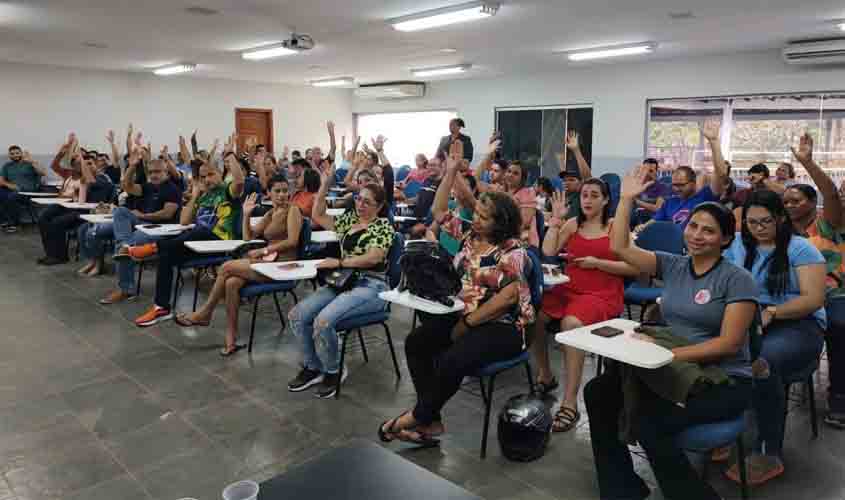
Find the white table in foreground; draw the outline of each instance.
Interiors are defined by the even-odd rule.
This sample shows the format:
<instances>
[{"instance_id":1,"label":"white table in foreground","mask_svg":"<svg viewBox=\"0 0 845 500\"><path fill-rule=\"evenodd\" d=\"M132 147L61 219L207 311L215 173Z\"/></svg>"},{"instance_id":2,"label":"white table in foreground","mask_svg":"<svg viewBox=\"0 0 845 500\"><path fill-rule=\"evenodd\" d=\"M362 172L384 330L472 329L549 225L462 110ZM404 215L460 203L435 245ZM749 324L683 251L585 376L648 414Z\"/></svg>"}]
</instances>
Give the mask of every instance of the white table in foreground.
<instances>
[{"instance_id":1,"label":"white table in foreground","mask_svg":"<svg viewBox=\"0 0 845 500\"><path fill-rule=\"evenodd\" d=\"M398 289L382 292L378 295L382 300L413 309L436 315L448 314L461 311L465 308L465 304L457 297L453 297L454 305L450 307L445 305L416 296L407 291L400 292Z\"/></svg>"},{"instance_id":2,"label":"white table in foreground","mask_svg":"<svg viewBox=\"0 0 845 500\"><path fill-rule=\"evenodd\" d=\"M70 198L43 197L45 198L33 198L32 202L39 205L59 205L65 203L70 202Z\"/></svg>"},{"instance_id":3,"label":"white table in foreground","mask_svg":"<svg viewBox=\"0 0 845 500\"><path fill-rule=\"evenodd\" d=\"M667 349L652 343L632 338L635 329L640 323L625 319L617 318L606 321L556 334L555 339L558 343L570 346L637 367L649 369L654 369L670 364L674 357L673 353ZM624 333L615 337L607 338L591 333L591 331L604 326L608 326L621 329Z\"/></svg>"},{"instance_id":4,"label":"white table in foreground","mask_svg":"<svg viewBox=\"0 0 845 500\"><path fill-rule=\"evenodd\" d=\"M78 202L65 201L58 204L68 209L75 210L83 210L88 211L96 209L99 205L98 203Z\"/></svg>"},{"instance_id":5,"label":"white table in foreground","mask_svg":"<svg viewBox=\"0 0 845 500\"><path fill-rule=\"evenodd\" d=\"M83 214L79 217L88 223L99 224L109 223L113 222L113 216L110 214Z\"/></svg>"},{"instance_id":6,"label":"white table in foreground","mask_svg":"<svg viewBox=\"0 0 845 500\"><path fill-rule=\"evenodd\" d=\"M316 265L325 259L317 259L315 260L305 260L289 262L256 263L250 266L252 270L274 281L293 281L311 279L317 277L317 272Z\"/></svg>"},{"instance_id":7,"label":"white table in foreground","mask_svg":"<svg viewBox=\"0 0 845 500\"><path fill-rule=\"evenodd\" d=\"M197 253L204 254L212 254L229 253L234 251L244 244L252 242L263 242L263 240L253 240L249 241L241 240L212 240L208 241L188 241L184 243L187 248Z\"/></svg>"},{"instance_id":8,"label":"white table in foreground","mask_svg":"<svg viewBox=\"0 0 845 500\"><path fill-rule=\"evenodd\" d=\"M168 224L147 224L135 226L139 231L147 235L157 237L176 236L194 227L194 225Z\"/></svg>"},{"instance_id":9,"label":"white table in foreground","mask_svg":"<svg viewBox=\"0 0 845 500\"><path fill-rule=\"evenodd\" d=\"M53 192L52 193L48 192L20 192L17 194L31 198L53 198L62 199L68 201L71 199L69 198L57 198L57 193Z\"/></svg>"},{"instance_id":10,"label":"white table in foreground","mask_svg":"<svg viewBox=\"0 0 845 500\"><path fill-rule=\"evenodd\" d=\"M338 242L339 238L336 232L332 231L316 231L311 233L311 243L325 243Z\"/></svg>"}]
</instances>

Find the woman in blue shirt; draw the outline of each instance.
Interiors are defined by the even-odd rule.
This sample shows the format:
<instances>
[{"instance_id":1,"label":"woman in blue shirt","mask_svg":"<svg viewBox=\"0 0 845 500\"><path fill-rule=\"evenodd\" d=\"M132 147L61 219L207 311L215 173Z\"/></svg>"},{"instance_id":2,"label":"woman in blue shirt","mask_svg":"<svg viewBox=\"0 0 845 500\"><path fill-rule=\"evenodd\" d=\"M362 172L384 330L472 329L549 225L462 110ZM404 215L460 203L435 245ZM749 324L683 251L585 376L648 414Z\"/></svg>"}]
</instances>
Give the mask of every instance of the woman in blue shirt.
<instances>
[{"instance_id":1,"label":"woman in blue shirt","mask_svg":"<svg viewBox=\"0 0 845 500\"><path fill-rule=\"evenodd\" d=\"M753 403L759 426L759 434L755 454L747 461L749 484L761 484L782 474L784 470L781 455L785 421L786 397L783 382L785 376L804 369L818 358L821 352L826 321L824 306L825 261L821 253L806 239L794 234L792 223L779 195L769 190L762 190L751 193L742 211L741 238L737 238L724 254L730 261L749 270L757 283L762 313L763 332L762 347L755 369L755 383ZM728 477L739 482L739 468L735 464L727 473Z\"/></svg>"}]
</instances>

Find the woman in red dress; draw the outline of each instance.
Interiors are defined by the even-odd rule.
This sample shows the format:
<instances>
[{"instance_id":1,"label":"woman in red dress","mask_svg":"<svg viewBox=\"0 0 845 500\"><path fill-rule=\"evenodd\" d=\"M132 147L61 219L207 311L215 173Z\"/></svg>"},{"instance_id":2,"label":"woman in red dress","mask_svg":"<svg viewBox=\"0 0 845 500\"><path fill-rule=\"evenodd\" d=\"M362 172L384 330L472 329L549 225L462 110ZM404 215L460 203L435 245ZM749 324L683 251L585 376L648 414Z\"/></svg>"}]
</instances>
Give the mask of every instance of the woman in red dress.
<instances>
[{"instance_id":1,"label":"woman in red dress","mask_svg":"<svg viewBox=\"0 0 845 500\"><path fill-rule=\"evenodd\" d=\"M566 331L618 317L624 309L624 293L623 276L637 276L636 268L619 260L610 249L609 233L612 223L610 216L610 194L608 186L600 179L592 178L584 181L580 191L580 209L577 216L564 222L562 218L567 212L565 196L556 192L553 197L553 215L542 246L543 254L549 257L565 253L569 264L566 271L570 281L546 291L543 297L542 310L535 324L535 333L531 348L538 368L538 386L542 392L550 392L559 385L551 373L545 335L547 323L560 320L560 331ZM560 407L554 418L553 432L564 432L573 428L580 418L577 403L577 395L580 388L585 355L583 351L565 345L563 349L565 390Z\"/></svg>"}]
</instances>

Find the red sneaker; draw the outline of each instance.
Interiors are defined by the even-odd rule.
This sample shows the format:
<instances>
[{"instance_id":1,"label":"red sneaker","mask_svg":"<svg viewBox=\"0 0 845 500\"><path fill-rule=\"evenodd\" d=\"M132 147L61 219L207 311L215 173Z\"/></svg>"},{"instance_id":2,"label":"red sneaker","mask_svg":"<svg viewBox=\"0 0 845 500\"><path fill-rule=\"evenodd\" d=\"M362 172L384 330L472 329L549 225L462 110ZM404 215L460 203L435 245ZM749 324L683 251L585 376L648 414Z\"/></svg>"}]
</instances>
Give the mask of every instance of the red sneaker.
<instances>
[{"instance_id":1,"label":"red sneaker","mask_svg":"<svg viewBox=\"0 0 845 500\"><path fill-rule=\"evenodd\" d=\"M160 322L174 318L172 312L168 309L162 308L154 304L147 312L135 319L136 326L141 327L146 327L154 325Z\"/></svg>"},{"instance_id":2,"label":"red sneaker","mask_svg":"<svg viewBox=\"0 0 845 500\"><path fill-rule=\"evenodd\" d=\"M128 248L128 253L130 257L136 260L142 260L154 255L157 254L157 243L149 243L142 245L136 246L132 246Z\"/></svg>"}]
</instances>

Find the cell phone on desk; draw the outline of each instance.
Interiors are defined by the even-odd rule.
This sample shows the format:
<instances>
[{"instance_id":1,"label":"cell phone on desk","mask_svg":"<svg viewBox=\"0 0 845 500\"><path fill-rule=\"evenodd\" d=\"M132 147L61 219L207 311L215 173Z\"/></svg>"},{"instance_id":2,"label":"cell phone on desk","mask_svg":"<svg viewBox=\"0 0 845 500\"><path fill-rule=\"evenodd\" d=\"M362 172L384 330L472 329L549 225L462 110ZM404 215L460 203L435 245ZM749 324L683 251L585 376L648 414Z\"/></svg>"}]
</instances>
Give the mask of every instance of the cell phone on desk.
<instances>
[{"instance_id":1,"label":"cell phone on desk","mask_svg":"<svg viewBox=\"0 0 845 500\"><path fill-rule=\"evenodd\" d=\"M282 264L278 266L278 269L283 270L292 270L302 268L305 266L301 263L297 263L293 262L295 263L290 263Z\"/></svg>"},{"instance_id":2,"label":"cell phone on desk","mask_svg":"<svg viewBox=\"0 0 845 500\"><path fill-rule=\"evenodd\" d=\"M608 326L601 327L591 330L592 334L607 338L611 338L619 335L625 332L620 329Z\"/></svg>"},{"instance_id":3,"label":"cell phone on desk","mask_svg":"<svg viewBox=\"0 0 845 500\"><path fill-rule=\"evenodd\" d=\"M152 229L159 228L162 226L159 224L150 224L142 226L146 229Z\"/></svg>"}]
</instances>

